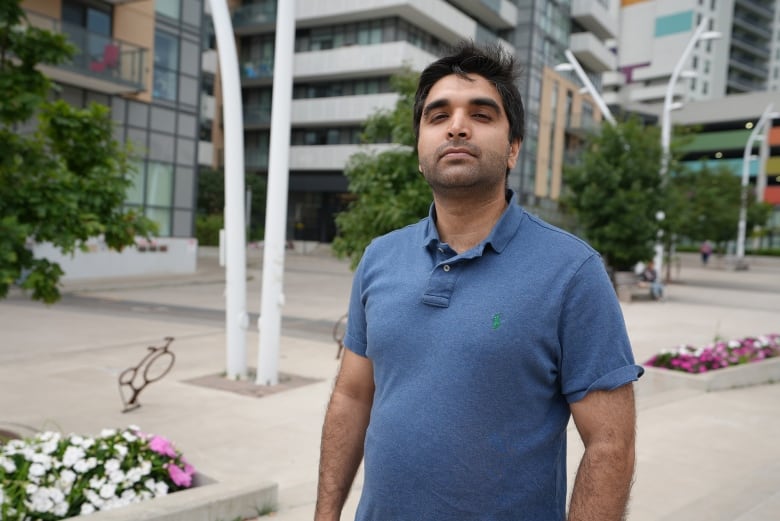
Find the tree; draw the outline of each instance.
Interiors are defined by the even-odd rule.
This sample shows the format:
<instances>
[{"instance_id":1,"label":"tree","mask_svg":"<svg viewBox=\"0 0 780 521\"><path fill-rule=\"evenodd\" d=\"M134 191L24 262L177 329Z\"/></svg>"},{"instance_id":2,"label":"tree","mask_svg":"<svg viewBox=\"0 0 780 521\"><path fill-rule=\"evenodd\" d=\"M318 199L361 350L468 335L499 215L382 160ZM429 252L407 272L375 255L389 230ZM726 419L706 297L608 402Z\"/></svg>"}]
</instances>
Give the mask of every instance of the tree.
<instances>
[{"instance_id":1,"label":"tree","mask_svg":"<svg viewBox=\"0 0 780 521\"><path fill-rule=\"evenodd\" d=\"M335 217L339 232L332 245L333 251L340 257L349 257L352 269L356 267L365 249L373 238L399 228L418 221L426 215L432 199L431 190L419 172L413 127L413 107L418 75L408 69L392 78L392 86L400 94L393 111L378 111L367 120L362 137L365 144L389 140L400 145L393 149L378 153L371 151L360 152L352 156L344 172L349 180L349 191L356 196L346 210Z\"/></svg>"},{"instance_id":2,"label":"tree","mask_svg":"<svg viewBox=\"0 0 780 521\"><path fill-rule=\"evenodd\" d=\"M0 298L6 297L11 285L17 283L36 300L52 303L60 299L58 284L63 272L58 263L35 257L30 245L35 242L49 242L66 254L85 248L85 240L101 235L108 246L118 250L134 243L137 236L148 237L156 228L150 220L122 207L130 182L129 150L113 139L112 124L107 107L94 104L84 109L77 109L61 101L49 100L53 85L36 67L40 64L57 65L67 62L75 51L62 34L54 34L28 25L19 0L0 2L0 104ZM37 130L24 134L17 132L19 126L32 120L37 115Z\"/></svg>"},{"instance_id":3,"label":"tree","mask_svg":"<svg viewBox=\"0 0 780 521\"><path fill-rule=\"evenodd\" d=\"M573 212L585 237L595 249L603 255L608 265L615 271L630 271L636 263L651 258L653 245L659 226L654 214L665 207L662 178L659 174L662 153L658 127L644 127L636 117L613 125L605 125L587 138L584 151L579 162L564 169L565 192L563 204Z\"/></svg>"},{"instance_id":4,"label":"tree","mask_svg":"<svg viewBox=\"0 0 780 521\"><path fill-rule=\"evenodd\" d=\"M197 209L199 221L204 223L208 221L221 223L224 215L225 197L225 189L224 171L207 168L200 170L198 178L198 186ZM267 188L266 178L258 174L246 173L245 178L245 188L251 192L250 222L245 223L249 228L248 239L262 239L264 232L265 209ZM199 234L199 243L204 244L214 241L202 242Z\"/></svg>"},{"instance_id":5,"label":"tree","mask_svg":"<svg viewBox=\"0 0 780 521\"><path fill-rule=\"evenodd\" d=\"M728 167L712 168L704 161L697 171L681 168L670 178L668 205L668 228L673 234L694 241L712 240L723 247L725 243L735 239L739 217L741 194L741 181ZM755 226L762 226L766 224L771 209L768 204L756 202L754 193L749 191L747 229L751 230Z\"/></svg>"}]
</instances>

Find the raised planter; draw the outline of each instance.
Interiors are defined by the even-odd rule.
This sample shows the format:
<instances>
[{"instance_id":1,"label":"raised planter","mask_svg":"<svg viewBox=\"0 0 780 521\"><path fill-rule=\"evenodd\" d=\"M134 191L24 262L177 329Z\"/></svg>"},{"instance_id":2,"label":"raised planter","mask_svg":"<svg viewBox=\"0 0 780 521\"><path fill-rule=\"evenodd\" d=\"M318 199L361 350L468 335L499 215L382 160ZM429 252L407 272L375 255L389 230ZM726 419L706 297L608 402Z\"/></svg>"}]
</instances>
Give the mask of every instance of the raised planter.
<instances>
[{"instance_id":1,"label":"raised planter","mask_svg":"<svg viewBox=\"0 0 780 521\"><path fill-rule=\"evenodd\" d=\"M756 385L775 383L780 382L780 357L709 371L704 373L694 374L657 367L645 366L645 373L640 380L644 390L652 394L677 389L694 389L709 392Z\"/></svg>"},{"instance_id":2,"label":"raised planter","mask_svg":"<svg viewBox=\"0 0 780 521\"><path fill-rule=\"evenodd\" d=\"M200 475L196 475L196 485L192 488L175 492L165 496L115 509L71 518L75 521L220 521L255 518L261 513L270 511L277 506L278 485L266 481L250 483L245 480L237 480L233 482L216 482Z\"/></svg>"}]
</instances>

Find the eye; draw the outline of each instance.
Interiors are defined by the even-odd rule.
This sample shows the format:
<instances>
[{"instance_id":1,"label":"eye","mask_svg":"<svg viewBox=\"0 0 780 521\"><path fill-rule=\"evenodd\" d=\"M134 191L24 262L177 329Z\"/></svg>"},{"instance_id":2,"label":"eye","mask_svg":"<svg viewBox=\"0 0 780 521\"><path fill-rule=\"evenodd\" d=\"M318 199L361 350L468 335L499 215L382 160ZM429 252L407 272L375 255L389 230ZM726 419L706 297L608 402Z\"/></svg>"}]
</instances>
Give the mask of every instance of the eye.
<instances>
[{"instance_id":1,"label":"eye","mask_svg":"<svg viewBox=\"0 0 780 521\"><path fill-rule=\"evenodd\" d=\"M434 122L443 120L447 118L448 114L443 112L440 112L436 113L430 114L429 121Z\"/></svg>"},{"instance_id":2,"label":"eye","mask_svg":"<svg viewBox=\"0 0 780 521\"><path fill-rule=\"evenodd\" d=\"M488 121L492 119L491 115L490 115L486 113L474 113L472 117L483 120Z\"/></svg>"}]
</instances>

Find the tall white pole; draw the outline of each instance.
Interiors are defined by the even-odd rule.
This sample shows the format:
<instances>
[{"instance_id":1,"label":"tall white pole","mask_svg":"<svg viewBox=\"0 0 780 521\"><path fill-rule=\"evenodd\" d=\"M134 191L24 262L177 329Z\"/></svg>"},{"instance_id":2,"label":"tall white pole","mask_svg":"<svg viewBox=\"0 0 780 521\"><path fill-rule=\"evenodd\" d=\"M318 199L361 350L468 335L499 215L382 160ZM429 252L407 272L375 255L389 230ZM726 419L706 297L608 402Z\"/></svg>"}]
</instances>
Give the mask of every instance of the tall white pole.
<instances>
[{"instance_id":1,"label":"tall white pole","mask_svg":"<svg viewBox=\"0 0 780 521\"><path fill-rule=\"evenodd\" d=\"M773 110L773 103L769 103L760 117L758 122L753 128L745 146L743 153L742 173L741 184L741 194L736 254L736 269L747 269L747 265L744 260L745 250L746 228L749 175L749 168L754 142L760 139L764 139L765 135L760 134L762 131L766 134L767 129L765 128Z\"/></svg>"},{"instance_id":2,"label":"tall white pole","mask_svg":"<svg viewBox=\"0 0 780 521\"><path fill-rule=\"evenodd\" d=\"M226 0L209 0L213 19L219 60L223 102L225 150L224 176L225 180L225 207L224 211L226 271L226 343L227 359L226 370L229 379L245 379L247 371L245 338L248 325L248 316L246 310L246 256L244 210L244 160L243 121L239 67L233 29Z\"/></svg>"},{"instance_id":3,"label":"tall white pole","mask_svg":"<svg viewBox=\"0 0 780 521\"><path fill-rule=\"evenodd\" d=\"M696 44L701 38L709 22L709 18L705 16L702 19L691 38L687 44L673 71L666 89L662 113L661 143L662 147L662 152L660 174L663 178L667 174L670 157L671 133L671 114L674 90L680 75L686 62L694 48ZM663 272L664 254L664 244L660 233L655 245L655 251L654 262L657 274L660 278Z\"/></svg>"},{"instance_id":4,"label":"tall white pole","mask_svg":"<svg viewBox=\"0 0 780 521\"><path fill-rule=\"evenodd\" d=\"M567 60L572 66L575 72L589 93L593 98L602 114L613 127L616 123L615 119L600 93L598 91L592 83L574 55L568 48L563 52Z\"/></svg>"},{"instance_id":5,"label":"tall white pole","mask_svg":"<svg viewBox=\"0 0 780 521\"><path fill-rule=\"evenodd\" d=\"M284 261L286 236L289 175L290 129L295 29L295 0L277 2L274 70L268 178L261 305L259 324L258 368L255 382L259 385L274 385L278 383L278 365L281 328L281 309L284 303L283 286Z\"/></svg>"}]
</instances>

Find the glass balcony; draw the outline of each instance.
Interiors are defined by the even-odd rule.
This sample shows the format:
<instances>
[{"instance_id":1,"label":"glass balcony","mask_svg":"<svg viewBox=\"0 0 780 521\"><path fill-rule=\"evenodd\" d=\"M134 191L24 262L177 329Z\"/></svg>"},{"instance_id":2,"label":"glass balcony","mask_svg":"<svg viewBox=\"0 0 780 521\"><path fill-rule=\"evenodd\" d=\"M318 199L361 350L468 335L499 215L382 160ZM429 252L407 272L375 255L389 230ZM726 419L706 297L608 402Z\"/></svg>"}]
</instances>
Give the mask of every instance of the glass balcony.
<instances>
[{"instance_id":1,"label":"glass balcony","mask_svg":"<svg viewBox=\"0 0 780 521\"><path fill-rule=\"evenodd\" d=\"M256 105L249 105L245 106L243 111L244 125L246 127L253 127L266 126L270 125L271 113L271 109L270 105L262 105L258 104Z\"/></svg>"},{"instance_id":2,"label":"glass balcony","mask_svg":"<svg viewBox=\"0 0 780 521\"><path fill-rule=\"evenodd\" d=\"M245 61L241 63L241 76L242 80L253 80L268 79L273 77L273 68L274 66L273 59L263 60Z\"/></svg>"},{"instance_id":3,"label":"glass balcony","mask_svg":"<svg viewBox=\"0 0 780 521\"><path fill-rule=\"evenodd\" d=\"M268 148L263 148L247 147L245 151L245 168L252 170L266 170L268 167Z\"/></svg>"},{"instance_id":4,"label":"glass balcony","mask_svg":"<svg viewBox=\"0 0 780 521\"><path fill-rule=\"evenodd\" d=\"M255 28L259 28L265 25L274 25L276 18L276 9L275 2L264 2L246 5L235 9L232 14L232 24L237 34L245 34Z\"/></svg>"},{"instance_id":5,"label":"glass balcony","mask_svg":"<svg viewBox=\"0 0 780 521\"><path fill-rule=\"evenodd\" d=\"M144 68L148 61L149 50L108 36L91 32L80 27L30 11L26 11L30 25L53 32L64 34L75 47L76 51L70 62L46 69L46 73L55 81L60 81L110 94L145 91L145 79Z\"/></svg>"}]
</instances>

